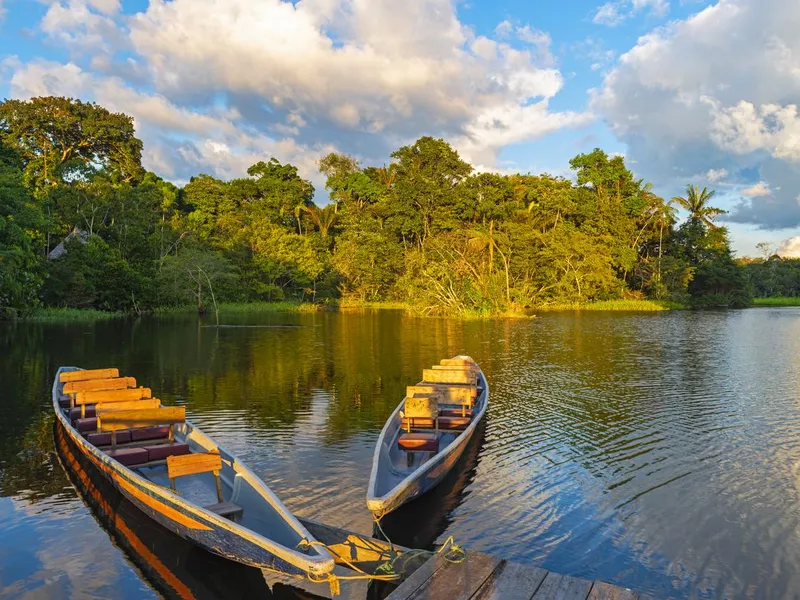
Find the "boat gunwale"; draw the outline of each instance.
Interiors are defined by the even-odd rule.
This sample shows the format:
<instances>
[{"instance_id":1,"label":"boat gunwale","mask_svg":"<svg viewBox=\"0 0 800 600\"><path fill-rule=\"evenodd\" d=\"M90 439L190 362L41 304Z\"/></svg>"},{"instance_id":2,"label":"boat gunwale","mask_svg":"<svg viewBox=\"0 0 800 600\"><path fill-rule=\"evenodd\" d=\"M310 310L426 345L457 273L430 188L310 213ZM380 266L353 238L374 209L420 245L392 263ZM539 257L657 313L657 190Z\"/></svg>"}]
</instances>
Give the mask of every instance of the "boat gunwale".
<instances>
[{"instance_id":1,"label":"boat gunwale","mask_svg":"<svg viewBox=\"0 0 800 600\"><path fill-rule=\"evenodd\" d=\"M489 393L488 381L479 366L479 376L483 382L483 401L481 409L475 415L468 426L443 449L430 459L413 471L382 496L376 496L376 490L381 450L384 444L389 428L394 422L399 411L403 408L408 397L404 397L387 420L378 438L373 456L373 462L368 486L367 501L368 508L374 513L373 505L379 504L380 509L388 505L412 483L440 464L443 460L458 448L464 437L469 438L483 418L488 407Z\"/></svg>"},{"instance_id":2,"label":"boat gunwale","mask_svg":"<svg viewBox=\"0 0 800 600\"><path fill-rule=\"evenodd\" d=\"M176 505L190 514L184 516L189 519L195 518L207 521L213 526L223 529L259 547L296 568L309 573L322 574L331 573L335 565L334 559L327 550L314 545L312 549L315 555L308 555L283 545L252 530L214 513L199 505L184 499L115 460L87 441L65 416L59 402L60 372L84 369L72 366L60 366L56 373L52 390L52 404L56 416L83 454L100 463L141 491L153 495L155 501L165 501ZM231 467L245 478L263 500L267 502L278 514L303 540L312 541L313 537L263 481L256 475L234 454L230 452L186 419L187 437L192 431L208 440L219 450L226 453L231 459ZM208 530L213 529L201 522Z\"/></svg>"}]
</instances>

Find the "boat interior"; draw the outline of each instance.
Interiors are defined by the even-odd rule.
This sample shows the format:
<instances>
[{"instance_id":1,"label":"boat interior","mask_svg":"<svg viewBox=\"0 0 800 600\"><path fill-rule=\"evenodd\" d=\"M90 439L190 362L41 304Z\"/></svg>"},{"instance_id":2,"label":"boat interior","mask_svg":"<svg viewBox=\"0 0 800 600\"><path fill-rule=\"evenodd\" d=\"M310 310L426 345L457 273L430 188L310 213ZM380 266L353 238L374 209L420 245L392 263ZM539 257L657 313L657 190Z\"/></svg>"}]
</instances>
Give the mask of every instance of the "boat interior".
<instances>
[{"instance_id":1,"label":"boat interior","mask_svg":"<svg viewBox=\"0 0 800 600\"><path fill-rule=\"evenodd\" d=\"M119 377L118 369L74 370L61 369L57 392L60 409L65 417L87 442L132 471L153 483L169 490L184 500L203 508L289 548L295 549L302 537L271 502L264 485L231 455L216 445L213 440L185 421L185 407L163 407L157 398L152 398L150 388L136 387L136 379L129 377Z\"/></svg>"},{"instance_id":2,"label":"boat interior","mask_svg":"<svg viewBox=\"0 0 800 600\"><path fill-rule=\"evenodd\" d=\"M405 400L395 415L386 432L384 440L384 459L388 462L389 472L378 482L377 493L384 493L446 448L464 431L478 414L485 399L484 390L485 386L480 369L470 357L458 357L442 360L439 364L423 371L423 380L415 386L407 387Z\"/></svg>"}]
</instances>

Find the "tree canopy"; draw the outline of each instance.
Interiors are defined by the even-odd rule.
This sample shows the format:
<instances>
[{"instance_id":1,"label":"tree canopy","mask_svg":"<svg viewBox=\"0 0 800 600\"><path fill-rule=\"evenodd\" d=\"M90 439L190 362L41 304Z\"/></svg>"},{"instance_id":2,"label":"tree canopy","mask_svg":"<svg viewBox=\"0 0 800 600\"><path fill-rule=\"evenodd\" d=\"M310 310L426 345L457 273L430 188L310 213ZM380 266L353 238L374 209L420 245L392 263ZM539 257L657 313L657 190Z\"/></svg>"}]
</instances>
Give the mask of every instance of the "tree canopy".
<instances>
[{"instance_id":1,"label":"tree canopy","mask_svg":"<svg viewBox=\"0 0 800 600\"><path fill-rule=\"evenodd\" d=\"M666 202L627 168L624 159L596 149L570 160L575 180L548 175L477 172L444 140L426 136L393 152L387 165L363 166L356 158L334 152L318 160L330 201L323 202L297 168L274 157L255 162L242 177L226 180L200 173L180 188L141 168L142 143L136 138L132 118L80 100L50 97L0 103L0 311L16 314L38 304L141 311L160 306L191 303L203 309L212 285L217 300L243 301L293 299L322 302L350 298L362 301L402 301L431 314L505 311L614 298L667 298L704 306L747 304L753 280L731 256L726 230L714 221L723 212L710 205L714 192L689 186L686 196ZM677 222L676 205L689 212L684 223ZM784 285L759 283L759 290L786 289ZM62 250L52 252L67 237Z\"/></svg>"}]
</instances>

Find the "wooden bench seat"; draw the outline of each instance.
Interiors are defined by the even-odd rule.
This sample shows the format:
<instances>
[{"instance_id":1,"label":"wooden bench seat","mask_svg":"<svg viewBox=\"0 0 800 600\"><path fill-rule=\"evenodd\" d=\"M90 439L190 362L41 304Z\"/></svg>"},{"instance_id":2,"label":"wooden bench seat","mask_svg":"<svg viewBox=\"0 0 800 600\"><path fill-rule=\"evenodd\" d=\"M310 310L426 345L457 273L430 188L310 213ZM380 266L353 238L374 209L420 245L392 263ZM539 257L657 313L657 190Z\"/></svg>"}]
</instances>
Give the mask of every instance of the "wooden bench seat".
<instances>
[{"instance_id":1,"label":"wooden bench seat","mask_svg":"<svg viewBox=\"0 0 800 600\"><path fill-rule=\"evenodd\" d=\"M206 506L204 508L221 516L227 518L231 518L235 516L243 514L243 508L235 503L229 501L227 502L220 502L212 505Z\"/></svg>"}]
</instances>

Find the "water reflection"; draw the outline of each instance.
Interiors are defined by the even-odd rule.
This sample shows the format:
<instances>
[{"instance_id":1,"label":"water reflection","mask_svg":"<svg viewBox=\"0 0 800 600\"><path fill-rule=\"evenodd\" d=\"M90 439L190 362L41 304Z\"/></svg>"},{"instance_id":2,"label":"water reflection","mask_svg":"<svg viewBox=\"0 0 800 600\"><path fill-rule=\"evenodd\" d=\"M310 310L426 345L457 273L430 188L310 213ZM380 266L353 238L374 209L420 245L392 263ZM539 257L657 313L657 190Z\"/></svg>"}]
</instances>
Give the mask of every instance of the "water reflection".
<instances>
[{"instance_id":1,"label":"water reflection","mask_svg":"<svg viewBox=\"0 0 800 600\"><path fill-rule=\"evenodd\" d=\"M203 550L173 534L150 519L123 497L81 453L57 422L53 427L57 455L71 482L97 521L137 568L143 577L164 597L185 599L196 598L314 598L309 594L282 585L271 591L260 570L227 560Z\"/></svg>"},{"instance_id":2,"label":"water reflection","mask_svg":"<svg viewBox=\"0 0 800 600\"><path fill-rule=\"evenodd\" d=\"M388 514L373 529L373 535L378 538L386 538L399 545L411 548L434 550L435 542L444 534L455 519L455 512L463 503L469 494L468 488L476 473L480 448L485 437L485 419L476 429L473 437L451 472L432 491Z\"/></svg>"},{"instance_id":3,"label":"water reflection","mask_svg":"<svg viewBox=\"0 0 800 600\"><path fill-rule=\"evenodd\" d=\"M493 390L483 445L476 445L475 465L410 512L395 529L415 545L430 546L453 534L464 546L583 577L604 579L661 597L752 597L800 597L800 483L800 360L800 309L768 309L730 312L651 314L545 314L534 320L460 321L406 317L401 312L235 316L226 321L236 325L297 325L290 327L204 329L196 320L181 318L64 325L0 324L0 377L4 391L0 412L0 596L14 596L48 588L72 595L145 596L154 594L90 516L54 460L48 389L58 365L116 366L153 388L166 404L184 404L192 420L247 462L298 514L368 534L373 525L363 501L376 437L408 384L417 382L421 370L445 356L466 353L479 360Z\"/></svg>"}]
</instances>

